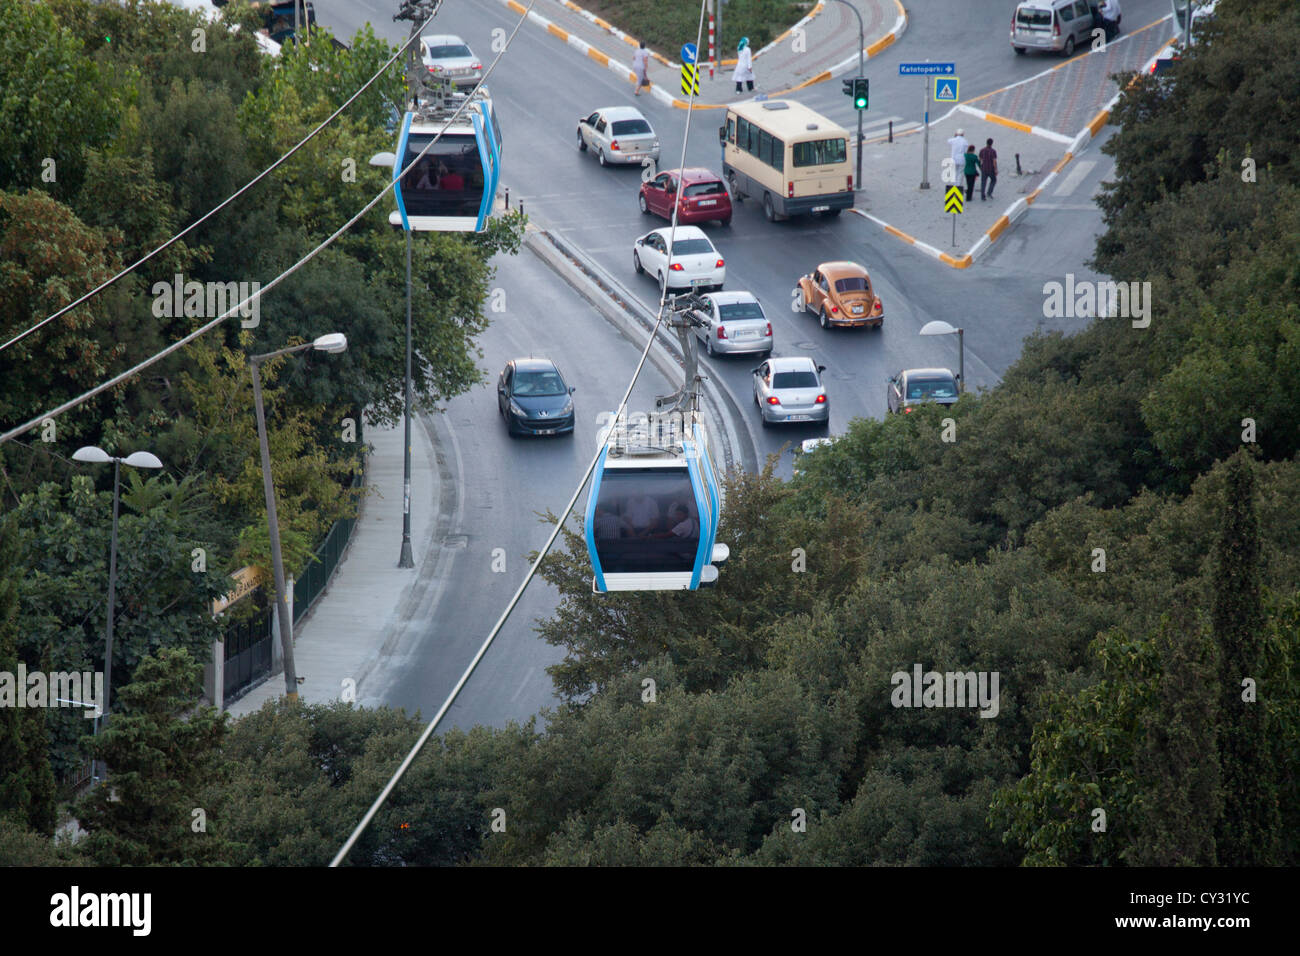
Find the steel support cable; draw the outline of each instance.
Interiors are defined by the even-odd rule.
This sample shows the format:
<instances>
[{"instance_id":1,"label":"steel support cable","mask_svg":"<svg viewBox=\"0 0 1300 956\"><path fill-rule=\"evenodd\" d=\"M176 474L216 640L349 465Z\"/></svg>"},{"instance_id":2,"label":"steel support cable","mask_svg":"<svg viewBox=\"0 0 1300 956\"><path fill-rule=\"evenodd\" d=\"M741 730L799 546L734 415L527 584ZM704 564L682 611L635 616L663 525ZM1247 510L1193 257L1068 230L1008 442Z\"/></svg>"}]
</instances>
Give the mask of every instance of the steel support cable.
<instances>
[{"instance_id":1,"label":"steel support cable","mask_svg":"<svg viewBox=\"0 0 1300 956\"><path fill-rule=\"evenodd\" d=\"M604 443L591 459L578 485L559 516L548 539L506 607L449 695L329 865L334 868L341 864L423 748L470 678L504 625L555 542L564 524L591 477L602 452L615 432L611 426ZM667 297L667 284L665 280L661 293L658 317L615 416L616 422L624 411L661 326ZM681 168L685 168L685 159L695 96L693 83L688 105L682 152ZM701 40L707 0L703 0L697 36L697 51ZM672 220L669 242L676 227L677 209L675 205Z\"/></svg>"},{"instance_id":2,"label":"steel support cable","mask_svg":"<svg viewBox=\"0 0 1300 956\"><path fill-rule=\"evenodd\" d=\"M471 93L446 121L427 146L367 204L342 226L292 265L258 290L209 322L142 362L55 408L39 415L20 425L0 434L0 445L38 426L47 419L66 412L149 367L193 341L234 315L254 300L277 286L335 241L381 201L403 176L412 169L439 140L445 131L473 101L473 97L492 73L537 0L529 0L527 10L507 40L506 45L489 66Z\"/></svg>"},{"instance_id":3,"label":"steel support cable","mask_svg":"<svg viewBox=\"0 0 1300 956\"><path fill-rule=\"evenodd\" d=\"M378 71L332 114L281 157L218 205L175 235L79 298L1 344L0 352L17 343L46 325L99 294L166 249L224 209L283 164L319 134L385 73L419 35L418 31L414 36L410 37ZM439 10L435 10L421 28L421 31L430 24Z\"/></svg>"}]
</instances>

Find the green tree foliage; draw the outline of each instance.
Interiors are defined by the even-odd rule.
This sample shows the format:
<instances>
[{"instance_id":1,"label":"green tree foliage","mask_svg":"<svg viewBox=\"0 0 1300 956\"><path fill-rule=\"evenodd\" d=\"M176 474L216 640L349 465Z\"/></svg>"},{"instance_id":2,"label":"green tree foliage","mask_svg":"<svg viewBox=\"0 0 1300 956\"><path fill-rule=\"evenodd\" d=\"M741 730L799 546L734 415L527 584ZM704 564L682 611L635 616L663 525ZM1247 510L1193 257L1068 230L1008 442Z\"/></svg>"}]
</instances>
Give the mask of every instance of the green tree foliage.
<instances>
[{"instance_id":1,"label":"green tree foliage","mask_svg":"<svg viewBox=\"0 0 1300 956\"><path fill-rule=\"evenodd\" d=\"M89 751L109 766L108 781L92 790L77 807L77 816L88 833L82 852L102 866L224 862L233 851L215 820L208 819L204 794L220 783L228 771L221 750L227 718L210 707L193 708L201 667L186 650L166 647L140 662L132 683L121 690L106 730L86 743Z\"/></svg>"}]
</instances>

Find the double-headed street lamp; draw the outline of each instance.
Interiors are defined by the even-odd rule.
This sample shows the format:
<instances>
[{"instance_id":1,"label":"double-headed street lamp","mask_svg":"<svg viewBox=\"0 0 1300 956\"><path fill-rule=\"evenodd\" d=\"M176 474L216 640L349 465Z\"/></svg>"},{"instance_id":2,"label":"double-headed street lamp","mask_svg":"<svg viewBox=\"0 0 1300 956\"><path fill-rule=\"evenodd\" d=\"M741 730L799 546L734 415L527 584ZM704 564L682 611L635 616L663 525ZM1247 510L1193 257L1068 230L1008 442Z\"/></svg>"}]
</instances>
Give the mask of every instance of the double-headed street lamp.
<instances>
[{"instance_id":1,"label":"double-headed street lamp","mask_svg":"<svg viewBox=\"0 0 1300 956\"><path fill-rule=\"evenodd\" d=\"M934 320L925 324L920 330L919 335L938 335L955 333L958 337L959 347L959 369L957 377L959 392L964 390L965 386L964 371L964 352L963 329L957 328L942 320Z\"/></svg>"},{"instance_id":2,"label":"double-headed street lamp","mask_svg":"<svg viewBox=\"0 0 1300 956\"><path fill-rule=\"evenodd\" d=\"M111 529L107 608L104 696L102 704L102 721L107 726L111 696L111 667L113 650L117 535L120 493L120 464L138 468L159 469L163 467L162 462L150 452L138 451L124 458L110 455L97 446L83 446L72 455L74 460L90 463L114 463L113 504ZM96 716L94 732L99 730L101 716ZM97 779L97 774L92 767L92 779Z\"/></svg>"},{"instance_id":3,"label":"double-headed street lamp","mask_svg":"<svg viewBox=\"0 0 1300 956\"><path fill-rule=\"evenodd\" d=\"M312 342L249 357L253 385L272 557L277 610L282 647L287 697L292 701L297 701L297 679L293 656L292 623L289 615L276 506L272 477L271 463L262 398L259 367L261 363L272 358L312 348L329 353L343 352L348 346L344 333L333 333L319 337Z\"/></svg>"}]
</instances>

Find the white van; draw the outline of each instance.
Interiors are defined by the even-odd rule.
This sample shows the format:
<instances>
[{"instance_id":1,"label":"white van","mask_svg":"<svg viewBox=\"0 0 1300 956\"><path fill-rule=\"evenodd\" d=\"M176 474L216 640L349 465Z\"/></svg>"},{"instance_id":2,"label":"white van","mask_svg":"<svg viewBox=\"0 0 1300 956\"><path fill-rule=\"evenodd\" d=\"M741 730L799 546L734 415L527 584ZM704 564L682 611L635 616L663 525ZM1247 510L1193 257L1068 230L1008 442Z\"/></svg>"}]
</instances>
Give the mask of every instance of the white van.
<instances>
[{"instance_id":1,"label":"white van","mask_svg":"<svg viewBox=\"0 0 1300 956\"><path fill-rule=\"evenodd\" d=\"M1077 47L1090 45L1093 30L1101 28L1100 17L1095 15L1089 0L1025 0L1016 7L1011 23L1010 42L1016 54L1023 54L1029 49L1057 53L1067 57L1071 56Z\"/></svg>"}]
</instances>

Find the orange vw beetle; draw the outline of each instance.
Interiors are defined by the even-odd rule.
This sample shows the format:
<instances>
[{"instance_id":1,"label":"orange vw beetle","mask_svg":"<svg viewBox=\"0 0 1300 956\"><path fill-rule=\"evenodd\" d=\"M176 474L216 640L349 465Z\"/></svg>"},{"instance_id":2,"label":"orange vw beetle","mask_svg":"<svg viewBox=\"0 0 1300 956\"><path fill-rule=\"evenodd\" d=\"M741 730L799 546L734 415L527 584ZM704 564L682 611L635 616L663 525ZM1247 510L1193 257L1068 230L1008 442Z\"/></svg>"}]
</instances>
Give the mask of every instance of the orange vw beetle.
<instances>
[{"instance_id":1,"label":"orange vw beetle","mask_svg":"<svg viewBox=\"0 0 1300 956\"><path fill-rule=\"evenodd\" d=\"M822 329L837 326L872 326L879 329L883 322L883 305L881 299L875 295L868 273L862 265L847 261L834 261L821 264L811 273L800 278L794 291L793 308L796 312L810 312L818 316Z\"/></svg>"}]
</instances>

